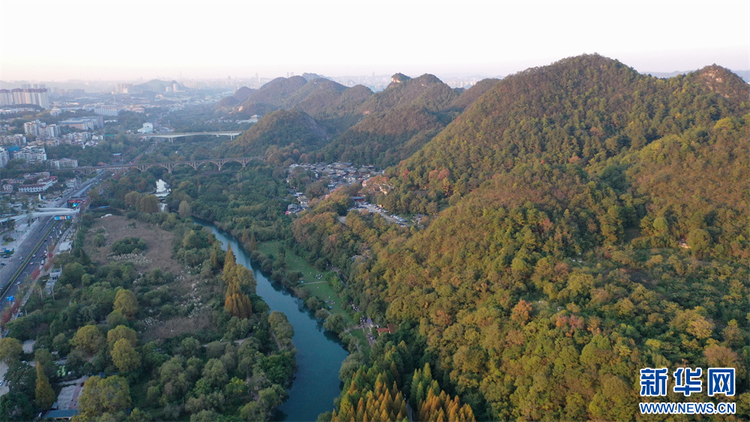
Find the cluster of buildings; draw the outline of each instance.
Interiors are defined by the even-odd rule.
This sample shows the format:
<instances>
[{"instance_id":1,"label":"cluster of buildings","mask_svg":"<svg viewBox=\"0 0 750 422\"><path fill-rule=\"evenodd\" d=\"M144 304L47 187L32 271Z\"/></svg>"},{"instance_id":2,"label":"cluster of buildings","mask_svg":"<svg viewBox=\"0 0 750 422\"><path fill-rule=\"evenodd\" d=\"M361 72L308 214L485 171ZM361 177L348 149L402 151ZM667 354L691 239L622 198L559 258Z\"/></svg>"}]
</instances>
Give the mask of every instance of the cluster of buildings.
<instances>
[{"instance_id":1,"label":"cluster of buildings","mask_svg":"<svg viewBox=\"0 0 750 422\"><path fill-rule=\"evenodd\" d=\"M315 180L324 179L328 181L327 187L331 191L338 189L339 187L346 186L356 183L362 183L374 176L382 174L382 171L371 165L361 166L356 166L351 163L334 162L330 164L316 163L318 164L291 164L287 170L288 176L286 181L291 184L291 176L301 170L310 172ZM296 213L305 209L309 208L310 202L306 195L301 192L293 191L292 193L300 204L289 204L287 213Z\"/></svg>"},{"instance_id":2,"label":"cluster of buildings","mask_svg":"<svg viewBox=\"0 0 750 422\"><path fill-rule=\"evenodd\" d=\"M4 167L11 158L22 158L29 162L47 161L44 146L56 146L62 144L75 145L84 147L95 146L103 139L103 135L96 135L89 131L104 127L104 121L102 116L88 116L79 118L64 120L55 124L48 124L39 120L27 122L23 124L24 134L8 134L12 127L7 124L0 125L0 150L4 150L0 159L0 167ZM63 134L62 129L68 127L80 130ZM63 167L71 167L68 162Z\"/></svg>"},{"instance_id":3,"label":"cluster of buildings","mask_svg":"<svg viewBox=\"0 0 750 422\"><path fill-rule=\"evenodd\" d=\"M49 172L43 172L39 173L34 173L24 174L22 179L4 179L0 180L0 184L3 192L11 192L16 191L23 193L39 193L44 192L56 184L59 179L55 176L51 176Z\"/></svg>"},{"instance_id":4,"label":"cluster of buildings","mask_svg":"<svg viewBox=\"0 0 750 422\"><path fill-rule=\"evenodd\" d=\"M35 163L46 162L49 167L55 169L74 168L78 168L78 160L66 158L58 159L48 160L45 147L37 145L28 145L21 147L17 145L11 145L9 146L0 146L0 168L5 167L11 159L22 159L29 163Z\"/></svg>"},{"instance_id":5,"label":"cluster of buildings","mask_svg":"<svg viewBox=\"0 0 750 422\"><path fill-rule=\"evenodd\" d=\"M29 145L22 148L16 149L11 147L10 151L13 159L24 159L28 163L35 163L47 161L47 156L46 151L44 147L34 146Z\"/></svg>"},{"instance_id":6,"label":"cluster of buildings","mask_svg":"<svg viewBox=\"0 0 750 422\"><path fill-rule=\"evenodd\" d=\"M356 183L360 183L372 177L382 174L382 171L371 165L357 166L347 162L336 162L329 164L318 163L316 164L293 164L287 169L288 174L292 174L298 167L311 172L316 180L322 178L328 179L328 188L332 191L342 186L347 186Z\"/></svg>"},{"instance_id":7,"label":"cluster of buildings","mask_svg":"<svg viewBox=\"0 0 750 422\"><path fill-rule=\"evenodd\" d=\"M46 109L50 108L49 94L48 91L44 85L32 84L34 85L25 84L21 86L23 87L10 90L6 89L0 89L0 106L29 105L35 105Z\"/></svg>"},{"instance_id":8,"label":"cluster of buildings","mask_svg":"<svg viewBox=\"0 0 750 422\"><path fill-rule=\"evenodd\" d=\"M24 134L41 138L54 138L60 135L60 129L58 125L54 124L47 125L47 124L38 120L33 121L24 123Z\"/></svg>"},{"instance_id":9,"label":"cluster of buildings","mask_svg":"<svg viewBox=\"0 0 750 422\"><path fill-rule=\"evenodd\" d=\"M63 120L55 124L47 124L39 120L36 120L24 123L24 134L28 136L32 136L43 139L56 138L60 136L60 128L65 127L76 129L83 131L99 129L104 127L104 121L102 116L85 116Z\"/></svg>"},{"instance_id":10,"label":"cluster of buildings","mask_svg":"<svg viewBox=\"0 0 750 422\"><path fill-rule=\"evenodd\" d=\"M74 168L78 168L78 160L66 158L55 160L47 160L48 167L55 169Z\"/></svg>"}]
</instances>

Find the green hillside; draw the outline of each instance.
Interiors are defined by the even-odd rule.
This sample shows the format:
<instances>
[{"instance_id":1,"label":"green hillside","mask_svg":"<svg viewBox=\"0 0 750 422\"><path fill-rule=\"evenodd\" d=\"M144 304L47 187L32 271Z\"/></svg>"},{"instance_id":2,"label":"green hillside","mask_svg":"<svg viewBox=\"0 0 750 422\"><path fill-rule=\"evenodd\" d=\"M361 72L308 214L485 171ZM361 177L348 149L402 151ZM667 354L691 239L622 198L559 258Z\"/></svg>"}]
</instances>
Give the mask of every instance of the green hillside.
<instances>
[{"instance_id":1,"label":"green hillside","mask_svg":"<svg viewBox=\"0 0 750 422\"><path fill-rule=\"evenodd\" d=\"M456 106L459 94L432 75L423 75L414 79L401 74L397 74L392 77L392 82L384 91L372 95L358 110L362 118L359 122L334 140L325 150L326 159L373 164L383 166L392 165L410 156L444 128L462 109L460 105Z\"/></svg>"},{"instance_id":2,"label":"green hillside","mask_svg":"<svg viewBox=\"0 0 750 422\"><path fill-rule=\"evenodd\" d=\"M298 159L300 155L318 149L328 141L329 135L326 129L305 113L297 110L277 110L263 117L239 137L230 143L226 144L222 147L223 153L232 156L244 156L267 155L271 161L279 160L281 156L293 155Z\"/></svg>"},{"instance_id":3,"label":"green hillside","mask_svg":"<svg viewBox=\"0 0 750 422\"><path fill-rule=\"evenodd\" d=\"M400 197L398 211L425 212L419 207L410 207L409 203L426 198L430 201L444 201L452 193L466 194L497 173L508 171L520 163L576 164L592 172L603 169L610 160L641 149L649 143L668 135L678 135L688 130L699 128L708 129L720 118L731 115L741 115L748 111L748 87L738 77L723 69L708 68L690 75L663 80L643 75L617 61L594 55L566 59L547 67L532 69L506 78L498 83L444 131L391 174L406 175L390 179ZM445 179L435 180L431 175L449 173ZM715 72L722 74L706 82L707 75Z\"/></svg>"},{"instance_id":4,"label":"green hillside","mask_svg":"<svg viewBox=\"0 0 750 422\"><path fill-rule=\"evenodd\" d=\"M345 224L332 224L345 198L335 195L294 221L292 230L301 255L306 249L319 265L334 265L346 275L346 291L360 311L381 324L391 323L401 328L378 342L369 356L353 358L341 368L348 387L332 416L349 415L356 410L350 398L367 392L370 386L352 387L361 375L355 368L363 366L397 379L392 391L418 391L416 370L430 363L436 393L457 394L479 420L638 420L640 368L733 367L737 372L737 395L718 400L737 403L737 421L750 417L748 298L750 294L748 211L750 89L728 70L714 66L686 75L664 80L642 75L617 61L594 55L576 57L514 75L497 83L418 152L371 184L378 188L364 191L391 212L432 214L413 229L401 229L377 216L349 212ZM710 401L704 390L697 397L668 394L667 401ZM377 412L363 403L362 413ZM413 408L425 399L417 393Z\"/></svg>"}]
</instances>

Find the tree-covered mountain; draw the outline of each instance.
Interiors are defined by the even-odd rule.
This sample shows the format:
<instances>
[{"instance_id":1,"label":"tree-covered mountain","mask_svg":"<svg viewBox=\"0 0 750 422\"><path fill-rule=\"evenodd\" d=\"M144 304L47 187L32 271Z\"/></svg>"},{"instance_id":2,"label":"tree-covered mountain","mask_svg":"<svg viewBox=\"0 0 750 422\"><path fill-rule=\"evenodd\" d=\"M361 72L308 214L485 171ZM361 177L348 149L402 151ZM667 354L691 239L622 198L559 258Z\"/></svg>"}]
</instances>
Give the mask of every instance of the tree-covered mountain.
<instances>
[{"instance_id":1,"label":"tree-covered mountain","mask_svg":"<svg viewBox=\"0 0 750 422\"><path fill-rule=\"evenodd\" d=\"M487 90L491 83L482 83L460 94L434 76L426 74L414 79L402 74L397 74L392 77L392 83L383 91L373 95L357 110L363 118L324 149L326 159L373 164L382 166L393 165L410 156L436 135L469 104Z\"/></svg>"},{"instance_id":2,"label":"tree-covered mountain","mask_svg":"<svg viewBox=\"0 0 750 422\"><path fill-rule=\"evenodd\" d=\"M454 193L464 195L498 172L507 172L520 163L577 164L590 171L602 170L613 158L641 149L649 143L668 135L678 135L695 128L709 129L720 118L730 115L740 116L748 111L748 86L732 73L716 67L709 67L695 73L664 80L643 75L617 61L596 55L565 59L550 66L532 69L507 77L498 83L447 128L391 173L390 184L396 187L395 209L402 211L425 212L421 206L411 207L412 202L423 203L422 199L441 203Z\"/></svg>"},{"instance_id":3,"label":"tree-covered mountain","mask_svg":"<svg viewBox=\"0 0 750 422\"><path fill-rule=\"evenodd\" d=\"M266 155L273 161L278 161L283 156L293 155L297 159L303 154L316 150L325 144L331 138L325 128L304 112L292 109L275 111L263 117L235 140L222 146L223 153L232 156L247 156Z\"/></svg>"},{"instance_id":4,"label":"tree-covered mountain","mask_svg":"<svg viewBox=\"0 0 750 422\"><path fill-rule=\"evenodd\" d=\"M232 96L226 97L219 102L215 107L221 109L228 108L232 108L237 106L241 104L248 99L251 94L256 91L256 90L243 86L235 91L235 92Z\"/></svg>"},{"instance_id":5,"label":"tree-covered mountain","mask_svg":"<svg viewBox=\"0 0 750 422\"><path fill-rule=\"evenodd\" d=\"M411 155L444 129L452 120L496 83L494 79L485 80L467 90L454 90L432 75L426 74L414 79L402 74L392 76L392 82L384 91L374 94L367 88L360 85L349 88L328 79L309 75L307 79L300 76L275 79L256 91L248 93L246 100L240 105L236 95L222 100L217 107L231 110L234 115L248 116L254 114L264 115L276 110L299 110L310 116L330 134L330 144L315 144L318 150L308 147L306 158L315 161L348 161L385 166L395 164ZM282 145L288 142L276 137Z\"/></svg>"},{"instance_id":6,"label":"tree-covered mountain","mask_svg":"<svg viewBox=\"0 0 750 422\"><path fill-rule=\"evenodd\" d=\"M374 200L392 212L431 214L410 230L400 230L379 217L349 211L344 224L335 224L346 200L336 193L294 221L292 232L299 249L309 251L319 265L336 266L346 277L346 290L359 310L382 324L393 323L401 327L393 336L387 335L359 365L385 369L403 392L414 369L429 362L441 389L470 405L478 419L631 420L638 418L640 368L734 367L737 374L737 395L718 400L737 403L737 420L750 417L750 391L748 387L750 321L747 317L750 274L745 263L750 254L747 231L748 211L750 88L729 71L715 66L668 80L642 75L616 61L595 55L576 57L514 75L498 82L419 151L372 183ZM343 395L331 417L358 412L352 388ZM666 401L711 401L704 390L697 398L668 393ZM342 368L344 381L358 378Z\"/></svg>"},{"instance_id":7,"label":"tree-covered mountain","mask_svg":"<svg viewBox=\"0 0 750 422\"><path fill-rule=\"evenodd\" d=\"M372 91L365 87L360 85L350 88L315 74L306 74L287 78L277 78L269 82L259 89L250 92L238 90L233 96L224 98L216 107L225 110L229 109L231 114L237 116L248 117L255 114L263 116L277 110L297 109L306 113L315 119L333 133L341 133L358 121L357 109L372 95Z\"/></svg>"}]
</instances>

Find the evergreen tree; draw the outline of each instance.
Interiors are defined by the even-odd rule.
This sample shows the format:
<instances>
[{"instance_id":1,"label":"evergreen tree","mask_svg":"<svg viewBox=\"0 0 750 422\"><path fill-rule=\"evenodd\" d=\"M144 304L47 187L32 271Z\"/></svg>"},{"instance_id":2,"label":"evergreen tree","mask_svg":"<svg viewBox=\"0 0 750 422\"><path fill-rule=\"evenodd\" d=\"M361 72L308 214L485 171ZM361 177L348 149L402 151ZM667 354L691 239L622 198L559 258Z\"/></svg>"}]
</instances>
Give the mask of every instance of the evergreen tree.
<instances>
[{"instance_id":1,"label":"evergreen tree","mask_svg":"<svg viewBox=\"0 0 750 422\"><path fill-rule=\"evenodd\" d=\"M48 409L54 402L56 397L47 377L44 372L43 365L39 364L36 367L36 388L35 393L36 403L38 407L44 410Z\"/></svg>"}]
</instances>

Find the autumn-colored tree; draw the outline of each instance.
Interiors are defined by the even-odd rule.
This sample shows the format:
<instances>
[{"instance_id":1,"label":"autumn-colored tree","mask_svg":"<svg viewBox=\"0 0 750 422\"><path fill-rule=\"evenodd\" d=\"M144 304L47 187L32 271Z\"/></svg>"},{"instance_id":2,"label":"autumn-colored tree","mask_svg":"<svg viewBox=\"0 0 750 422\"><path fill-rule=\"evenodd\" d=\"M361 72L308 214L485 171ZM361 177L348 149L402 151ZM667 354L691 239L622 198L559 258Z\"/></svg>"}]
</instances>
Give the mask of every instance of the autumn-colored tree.
<instances>
[{"instance_id":1,"label":"autumn-colored tree","mask_svg":"<svg viewBox=\"0 0 750 422\"><path fill-rule=\"evenodd\" d=\"M184 201L181 201L178 208L178 212L181 218L186 219L184 218L189 218L192 214L192 210L190 205L187 201L183 200Z\"/></svg>"},{"instance_id":2,"label":"autumn-colored tree","mask_svg":"<svg viewBox=\"0 0 750 422\"><path fill-rule=\"evenodd\" d=\"M6 337L1 339L0 340L0 361L4 362L9 364L11 361L18 360L23 350L21 343L17 339L10 337Z\"/></svg>"},{"instance_id":3,"label":"autumn-colored tree","mask_svg":"<svg viewBox=\"0 0 750 422\"><path fill-rule=\"evenodd\" d=\"M140 355L137 353L129 340L125 338L121 338L115 342L111 352L112 361L119 370L125 372L129 372L133 371L139 367L141 363Z\"/></svg>"},{"instance_id":4,"label":"autumn-colored tree","mask_svg":"<svg viewBox=\"0 0 750 422\"><path fill-rule=\"evenodd\" d=\"M256 251L258 248L258 243L256 239L256 238L254 231L251 235L249 242L249 248L251 252L254 251Z\"/></svg>"},{"instance_id":5,"label":"autumn-colored tree","mask_svg":"<svg viewBox=\"0 0 750 422\"><path fill-rule=\"evenodd\" d=\"M338 410L333 410L331 422L376 420L391 421L401 421L408 420L406 401L397 386L388 372L382 372L378 373L371 368L367 370L360 368L355 374L343 393Z\"/></svg>"},{"instance_id":6,"label":"autumn-colored tree","mask_svg":"<svg viewBox=\"0 0 750 422\"><path fill-rule=\"evenodd\" d=\"M94 325L87 325L78 329L72 340L73 345L78 349L89 355L93 355L102 349L105 344L105 340L104 336L98 328Z\"/></svg>"},{"instance_id":7,"label":"autumn-colored tree","mask_svg":"<svg viewBox=\"0 0 750 422\"><path fill-rule=\"evenodd\" d=\"M107 343L109 350L112 350L116 342L121 339L125 339L129 342L132 347L136 347L138 341L136 331L128 327L123 325L119 325L113 329L109 330L107 334Z\"/></svg>"},{"instance_id":8,"label":"autumn-colored tree","mask_svg":"<svg viewBox=\"0 0 750 422\"><path fill-rule=\"evenodd\" d=\"M117 291L115 298L114 305L114 310L121 312L127 319L132 320L136 316L138 309L138 304L135 295L132 291L126 289L122 289Z\"/></svg>"},{"instance_id":9,"label":"autumn-colored tree","mask_svg":"<svg viewBox=\"0 0 750 422\"><path fill-rule=\"evenodd\" d=\"M93 376L84 383L84 387L80 395L79 402L79 411L81 416L85 418L90 418L98 416L106 412L113 414L130 406L131 402L129 384L125 378L118 376L111 376L106 378L102 378L98 376Z\"/></svg>"},{"instance_id":10,"label":"autumn-colored tree","mask_svg":"<svg viewBox=\"0 0 750 422\"><path fill-rule=\"evenodd\" d=\"M225 309L233 316L244 319L249 318L252 314L252 305L248 296L242 290L242 285L250 280L254 282L254 278L251 272L244 267L237 264L230 244L227 250L222 278L227 287L225 298Z\"/></svg>"},{"instance_id":11,"label":"autumn-colored tree","mask_svg":"<svg viewBox=\"0 0 750 422\"><path fill-rule=\"evenodd\" d=\"M235 256L232 250L231 243L228 243L224 263L223 273L225 283L227 280L228 274L232 274L233 269L237 266Z\"/></svg>"},{"instance_id":12,"label":"autumn-colored tree","mask_svg":"<svg viewBox=\"0 0 750 422\"><path fill-rule=\"evenodd\" d=\"M47 410L54 402L56 397L47 377L44 372L43 365L36 365L36 385L35 396L37 407Z\"/></svg>"},{"instance_id":13,"label":"autumn-colored tree","mask_svg":"<svg viewBox=\"0 0 750 422\"><path fill-rule=\"evenodd\" d=\"M252 306L249 297L241 291L237 282L232 281L228 285L225 301L225 309L232 315L244 319L249 318L252 314Z\"/></svg>"},{"instance_id":14,"label":"autumn-colored tree","mask_svg":"<svg viewBox=\"0 0 750 422\"><path fill-rule=\"evenodd\" d=\"M138 211L146 213L158 213L160 210L160 203L158 198L154 195L144 195L140 200L138 204Z\"/></svg>"},{"instance_id":15,"label":"autumn-colored tree","mask_svg":"<svg viewBox=\"0 0 750 422\"><path fill-rule=\"evenodd\" d=\"M435 395L432 389L429 389L425 399L420 405L417 420L424 421L476 421L472 408L466 404L462 406L457 395L451 400L449 395L442 390L439 395Z\"/></svg>"},{"instance_id":16,"label":"autumn-colored tree","mask_svg":"<svg viewBox=\"0 0 750 422\"><path fill-rule=\"evenodd\" d=\"M142 197L141 193L134 191L130 191L132 192L127 193L124 197L125 204L130 207L137 208L139 204Z\"/></svg>"}]
</instances>

